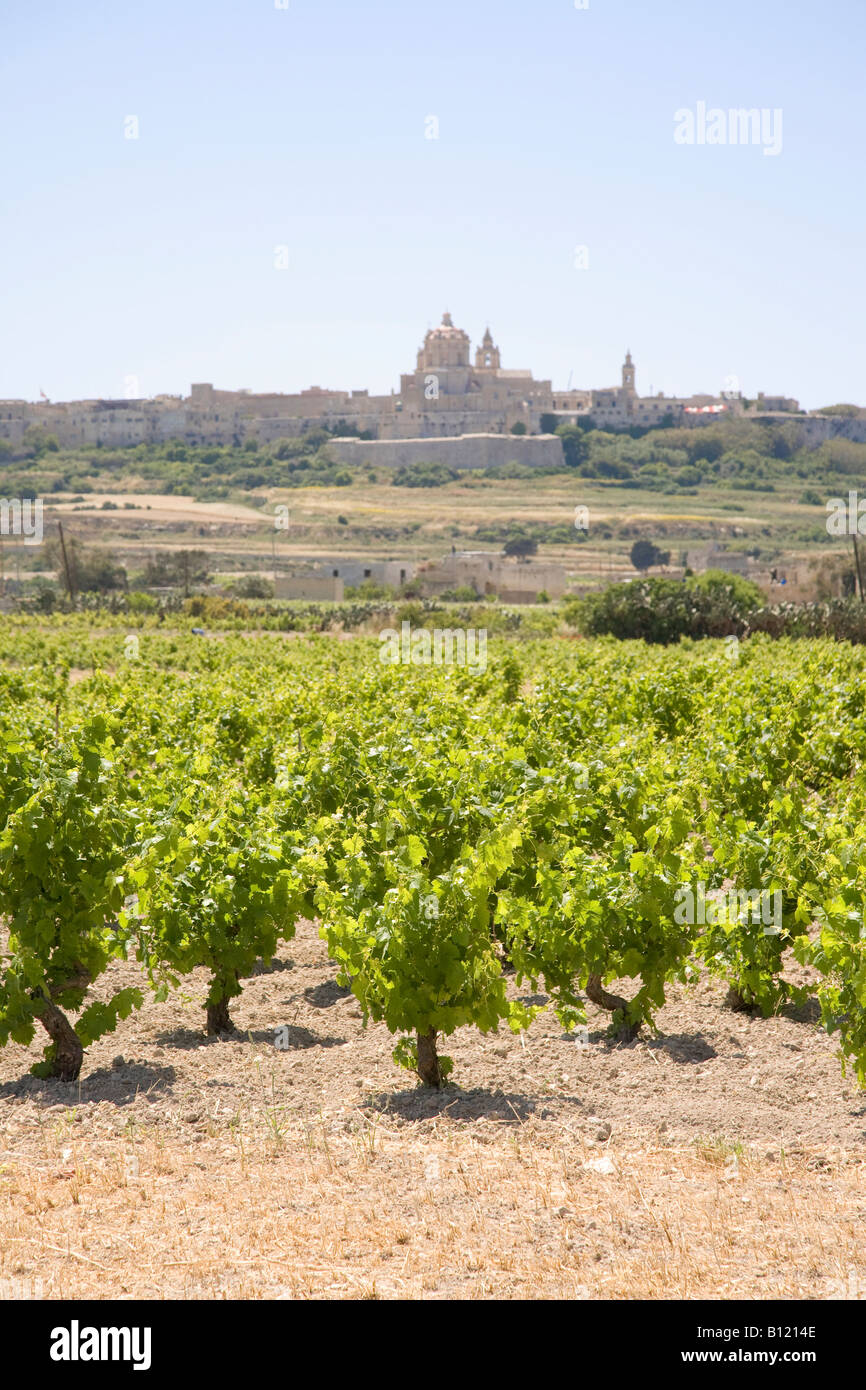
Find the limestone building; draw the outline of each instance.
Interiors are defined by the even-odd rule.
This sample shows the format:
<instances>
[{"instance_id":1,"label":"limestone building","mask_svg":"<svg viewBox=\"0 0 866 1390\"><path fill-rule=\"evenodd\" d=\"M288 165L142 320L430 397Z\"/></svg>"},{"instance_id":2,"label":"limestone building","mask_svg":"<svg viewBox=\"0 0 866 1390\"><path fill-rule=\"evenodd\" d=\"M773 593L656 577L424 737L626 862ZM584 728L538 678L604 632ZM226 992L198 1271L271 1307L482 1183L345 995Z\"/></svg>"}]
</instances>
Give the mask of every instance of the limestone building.
<instances>
[{"instance_id":1,"label":"limestone building","mask_svg":"<svg viewBox=\"0 0 866 1390\"><path fill-rule=\"evenodd\" d=\"M439 562L422 567L417 573L424 595L434 597L463 587L472 588L479 597L495 595L507 603L536 602L540 593L546 593L551 598L559 598L566 590L567 572L555 563L536 561L520 561L487 551L454 551Z\"/></svg>"},{"instance_id":2,"label":"limestone building","mask_svg":"<svg viewBox=\"0 0 866 1390\"><path fill-rule=\"evenodd\" d=\"M550 380L535 381L531 371L502 368L500 350L494 343L488 326L472 363L469 335L454 326L450 313L445 313L441 325L429 331L418 354L415 372L401 375L399 395L394 404L395 419L389 429L380 429L379 438L411 438L484 432L503 433L522 423L528 433L539 433L542 414L552 410L552 388Z\"/></svg>"},{"instance_id":3,"label":"limestone building","mask_svg":"<svg viewBox=\"0 0 866 1390\"><path fill-rule=\"evenodd\" d=\"M536 380L530 370L503 367L501 353L488 327L473 355L469 336L445 312L441 324L429 330L417 354L415 370L401 375L399 391L372 397L367 390L330 390L315 386L294 394L218 390L210 383L193 383L188 397L162 395L147 399L90 400L58 403L0 399L0 437L18 446L29 427L38 427L55 436L63 447L102 445L120 447L178 440L194 445L236 446L253 437L264 445L323 427L338 435L344 432L373 441L418 441L459 437L536 436L559 423L591 418L598 427L615 429L663 423L701 423L707 412L741 412L740 397L640 397L637 393L635 363L627 352L619 385L602 389L555 391L550 380ZM766 399L767 404L795 410L797 402L775 397Z\"/></svg>"}]
</instances>

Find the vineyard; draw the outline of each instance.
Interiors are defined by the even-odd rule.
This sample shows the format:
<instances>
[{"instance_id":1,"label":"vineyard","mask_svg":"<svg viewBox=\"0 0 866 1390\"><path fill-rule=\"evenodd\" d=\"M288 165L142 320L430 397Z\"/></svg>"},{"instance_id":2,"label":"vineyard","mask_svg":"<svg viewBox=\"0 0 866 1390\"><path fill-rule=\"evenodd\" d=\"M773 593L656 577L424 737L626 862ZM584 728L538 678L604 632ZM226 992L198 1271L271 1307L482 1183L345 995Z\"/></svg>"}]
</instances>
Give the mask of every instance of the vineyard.
<instances>
[{"instance_id":1,"label":"vineyard","mask_svg":"<svg viewBox=\"0 0 866 1390\"><path fill-rule=\"evenodd\" d=\"M363 1029L389 1033L394 1091L413 1083L421 1097L460 1098L463 1073L482 1085L472 1039L562 1036L579 1056L602 1012L611 1056L653 1041L666 1003L717 982L732 1020L747 1018L753 1035L788 1018L812 1018L837 1053L839 1084L866 1083L866 858L861 831L866 801L866 651L830 641L701 641L664 649L612 640L492 637L485 669L382 663L374 636L193 634L91 614L33 622L7 619L0 635L0 727L4 767L0 798L0 1042L29 1086L83 1085L92 1049L113 1032L118 1050L148 1004L196 1001L199 1018L183 1047L254 1046L242 1017L245 992L286 961L287 946L309 952L317 934L327 967L315 989L352 1002ZM273 1015L266 1047L278 1066L304 1031ZM358 1054L356 1084L366 1085L369 1057ZM351 1073L355 1051L348 1048L339 1067Z\"/></svg>"},{"instance_id":2,"label":"vineyard","mask_svg":"<svg viewBox=\"0 0 866 1390\"><path fill-rule=\"evenodd\" d=\"M82 1007L111 959L135 957L160 999L199 965L209 969L206 1032L231 1032L230 1006L259 960L267 964L301 919L318 918L340 984L352 988L365 1018L385 1022L395 1039L394 1060L438 1088L452 1069L439 1044L461 1028L526 1030L539 1010L508 998L507 978L544 995L565 1029L585 1027L584 995L611 1011L611 1029L626 1040L651 1029L669 985L707 970L727 980L732 1006L769 1014L812 995L848 1066L866 1082L866 857L859 833L866 801L866 656L830 643L697 644L662 653L612 644L502 643L485 670L382 664L374 641L202 639L143 630L133 637L68 624L54 631L9 625L4 635L2 730L5 772L0 797L0 907L10 926L0 985L0 1041L28 1045L40 1025L49 1037L37 1074L76 1079L87 1043L120 1026L143 997L132 989ZM811 968L811 985L793 985L785 975L790 960ZM607 992L612 980L633 982L626 997Z\"/></svg>"}]
</instances>

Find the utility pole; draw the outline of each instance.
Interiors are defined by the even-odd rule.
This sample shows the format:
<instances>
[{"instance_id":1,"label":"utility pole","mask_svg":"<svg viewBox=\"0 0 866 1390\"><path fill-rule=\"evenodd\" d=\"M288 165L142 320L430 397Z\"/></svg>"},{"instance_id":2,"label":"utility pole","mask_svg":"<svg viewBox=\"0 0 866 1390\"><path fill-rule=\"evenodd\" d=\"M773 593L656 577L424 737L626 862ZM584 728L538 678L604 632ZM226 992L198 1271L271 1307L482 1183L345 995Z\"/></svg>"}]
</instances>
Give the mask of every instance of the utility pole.
<instances>
[{"instance_id":1,"label":"utility pole","mask_svg":"<svg viewBox=\"0 0 866 1390\"><path fill-rule=\"evenodd\" d=\"M861 602L864 602L864 589L863 578L857 542L857 536L853 535L852 537L857 575Z\"/></svg>"},{"instance_id":2,"label":"utility pole","mask_svg":"<svg viewBox=\"0 0 866 1390\"><path fill-rule=\"evenodd\" d=\"M67 583L67 587L71 602L74 607L74 591L62 525L58 520L58 528Z\"/></svg>"}]
</instances>

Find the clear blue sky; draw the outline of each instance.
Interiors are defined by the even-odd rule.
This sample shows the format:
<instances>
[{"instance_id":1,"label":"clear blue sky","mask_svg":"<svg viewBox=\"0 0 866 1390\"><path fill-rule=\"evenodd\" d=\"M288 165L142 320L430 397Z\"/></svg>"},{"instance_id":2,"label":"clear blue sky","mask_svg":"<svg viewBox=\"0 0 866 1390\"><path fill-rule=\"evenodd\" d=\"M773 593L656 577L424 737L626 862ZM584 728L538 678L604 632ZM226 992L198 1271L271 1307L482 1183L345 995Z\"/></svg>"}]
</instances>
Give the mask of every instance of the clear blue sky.
<instances>
[{"instance_id":1,"label":"clear blue sky","mask_svg":"<svg viewBox=\"0 0 866 1390\"><path fill-rule=\"evenodd\" d=\"M447 308L476 343L488 320L507 367L527 367L561 387L611 385L630 346L641 393L716 390L733 374L744 391L794 394L809 408L842 400L865 404L866 240L864 0L653 0L591 0L583 11L570 0L439 0L434 4L389 0L289 0L285 10L270 0L5 1L0 19L0 247L0 398L123 396L127 376L138 378L141 394L186 393L192 380L224 387L294 391L309 385L389 391L413 365L423 334ZM783 109L783 145L775 158L758 146L676 145L674 112L708 106ZM588 246L589 269L574 269L574 248ZM289 269L275 269L274 247L288 246ZM127 115L139 118L139 139L123 138ZM425 121L438 117L439 139L425 139Z\"/></svg>"}]
</instances>

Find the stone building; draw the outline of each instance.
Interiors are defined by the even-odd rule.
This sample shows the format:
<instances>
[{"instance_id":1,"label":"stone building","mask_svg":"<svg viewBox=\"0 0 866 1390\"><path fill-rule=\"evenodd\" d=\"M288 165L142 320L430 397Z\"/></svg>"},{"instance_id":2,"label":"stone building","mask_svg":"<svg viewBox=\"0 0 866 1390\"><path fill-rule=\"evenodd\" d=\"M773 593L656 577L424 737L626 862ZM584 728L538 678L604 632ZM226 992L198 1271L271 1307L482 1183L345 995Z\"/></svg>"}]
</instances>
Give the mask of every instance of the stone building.
<instances>
[{"instance_id":1,"label":"stone building","mask_svg":"<svg viewBox=\"0 0 866 1390\"><path fill-rule=\"evenodd\" d=\"M291 570L288 574L276 576L275 584L279 586L275 593L275 597L306 597L311 595L282 592L284 585L296 586L308 580L327 586L339 585L340 597L343 593L343 586L357 587L367 582L397 590L412 579L416 571L415 563L404 559L375 560L367 557L327 556L308 556L293 554L290 561Z\"/></svg>"},{"instance_id":2,"label":"stone building","mask_svg":"<svg viewBox=\"0 0 866 1390\"><path fill-rule=\"evenodd\" d=\"M539 433L541 415L552 408L551 381L536 381L529 370L504 369L501 365L501 356L488 327L470 364L470 339L464 331L455 327L447 311L439 327L429 330L418 353L415 372L401 375L399 395L394 404L395 419L388 429L380 429L379 438L411 438L472 433L503 433L522 423L528 433Z\"/></svg>"},{"instance_id":3,"label":"stone building","mask_svg":"<svg viewBox=\"0 0 866 1390\"><path fill-rule=\"evenodd\" d=\"M756 568L753 561L743 552L725 550L713 544L704 547L688 550L686 557L686 565L698 575L711 569L748 577Z\"/></svg>"},{"instance_id":4,"label":"stone building","mask_svg":"<svg viewBox=\"0 0 866 1390\"><path fill-rule=\"evenodd\" d=\"M508 603L534 603L542 592L553 598L560 598L566 589L567 573L561 566L550 563L513 560L494 552L455 551L438 563L421 567L417 576L425 597L435 597L441 593L462 588L472 588L479 597L495 595Z\"/></svg>"},{"instance_id":5,"label":"stone building","mask_svg":"<svg viewBox=\"0 0 866 1390\"><path fill-rule=\"evenodd\" d=\"M344 597L344 587L342 579L310 574L284 575L276 575L274 582L274 598L279 599L298 599L310 601L327 601L342 602Z\"/></svg>"},{"instance_id":6,"label":"stone building","mask_svg":"<svg viewBox=\"0 0 866 1390\"><path fill-rule=\"evenodd\" d=\"M90 400L71 402L0 400L0 437L18 446L32 425L53 434L64 447L101 445L118 447L178 440L194 445L232 446L254 437L265 446L278 439L296 437L316 428L360 433L373 442L501 436L511 439L541 434L542 418L559 423L590 418L601 428L617 429L663 423L705 423L707 412L741 412L740 396L640 397L637 393L635 363L627 352L619 385L600 389L555 391L550 380L536 380L530 370L502 367L502 355L488 327L473 355L468 334L456 326L446 311L440 325L428 331L417 354L415 370L401 375L399 390L378 397L367 390L328 390L316 385L291 394L219 390L210 383L193 383L188 397L161 395L147 399ZM759 407L793 410L798 403L782 397L759 397ZM866 437L866 419L848 437Z\"/></svg>"}]
</instances>

